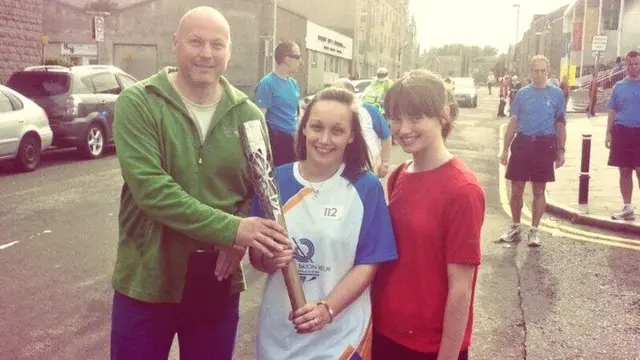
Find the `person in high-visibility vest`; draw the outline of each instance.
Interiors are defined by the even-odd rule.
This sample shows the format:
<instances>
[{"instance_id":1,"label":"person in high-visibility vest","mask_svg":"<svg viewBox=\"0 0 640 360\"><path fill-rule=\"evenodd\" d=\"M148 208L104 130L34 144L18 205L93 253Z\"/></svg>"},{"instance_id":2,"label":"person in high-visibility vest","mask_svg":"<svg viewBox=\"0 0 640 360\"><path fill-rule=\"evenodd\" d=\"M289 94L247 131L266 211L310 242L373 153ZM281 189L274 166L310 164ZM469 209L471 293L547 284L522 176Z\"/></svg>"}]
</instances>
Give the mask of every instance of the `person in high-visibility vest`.
<instances>
[{"instance_id":1,"label":"person in high-visibility vest","mask_svg":"<svg viewBox=\"0 0 640 360\"><path fill-rule=\"evenodd\" d=\"M377 76L371 83L364 91L362 99L362 103L368 103L373 105L380 111L384 114L384 110L383 106L384 101L384 97L386 93L391 87L393 85L393 81L388 77L388 70L383 67L377 70Z\"/></svg>"},{"instance_id":2,"label":"person in high-visibility vest","mask_svg":"<svg viewBox=\"0 0 640 360\"><path fill-rule=\"evenodd\" d=\"M443 79L445 87L447 90L454 91L455 89L455 82L449 77L445 77L447 78Z\"/></svg>"}]
</instances>

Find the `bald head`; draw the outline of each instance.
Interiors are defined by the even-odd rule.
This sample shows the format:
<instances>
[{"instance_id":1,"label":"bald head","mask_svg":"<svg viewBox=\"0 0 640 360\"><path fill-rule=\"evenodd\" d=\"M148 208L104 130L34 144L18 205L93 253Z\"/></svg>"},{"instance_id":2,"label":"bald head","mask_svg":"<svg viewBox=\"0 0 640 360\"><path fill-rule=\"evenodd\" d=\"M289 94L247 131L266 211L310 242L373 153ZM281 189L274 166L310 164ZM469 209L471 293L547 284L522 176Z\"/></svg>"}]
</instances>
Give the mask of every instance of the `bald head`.
<instances>
[{"instance_id":1,"label":"bald head","mask_svg":"<svg viewBox=\"0 0 640 360\"><path fill-rule=\"evenodd\" d=\"M205 27L215 27L222 36L226 35L227 39L230 37L230 25L224 16L217 10L211 7L201 6L190 10L180 19L176 32L176 37L183 37L188 35L195 29Z\"/></svg>"},{"instance_id":2,"label":"bald head","mask_svg":"<svg viewBox=\"0 0 640 360\"><path fill-rule=\"evenodd\" d=\"M181 19L173 36L172 45L173 52L176 56L178 68L178 76L183 82L199 88L217 86L220 78L227 68L230 57L231 49L230 26L224 16L218 11L213 8L204 6L195 8L187 12Z\"/></svg>"},{"instance_id":3,"label":"bald head","mask_svg":"<svg viewBox=\"0 0 640 360\"><path fill-rule=\"evenodd\" d=\"M336 80L332 85L332 87L345 89L353 93L355 92L355 88L352 82L347 78L343 78Z\"/></svg>"}]
</instances>

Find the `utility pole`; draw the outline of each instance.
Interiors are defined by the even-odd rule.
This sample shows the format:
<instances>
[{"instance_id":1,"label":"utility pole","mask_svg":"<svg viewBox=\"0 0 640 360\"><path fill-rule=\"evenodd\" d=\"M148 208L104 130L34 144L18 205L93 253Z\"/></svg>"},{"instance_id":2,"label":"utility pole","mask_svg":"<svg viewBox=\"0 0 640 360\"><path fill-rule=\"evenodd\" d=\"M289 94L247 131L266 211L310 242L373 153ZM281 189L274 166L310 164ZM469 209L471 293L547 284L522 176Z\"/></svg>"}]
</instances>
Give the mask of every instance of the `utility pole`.
<instances>
[{"instance_id":1,"label":"utility pole","mask_svg":"<svg viewBox=\"0 0 640 360\"><path fill-rule=\"evenodd\" d=\"M618 27L617 48L617 55L618 57L622 56L621 50L623 25L623 20L624 16L625 0L619 0L621 1L619 11Z\"/></svg>"},{"instance_id":2,"label":"utility pole","mask_svg":"<svg viewBox=\"0 0 640 360\"><path fill-rule=\"evenodd\" d=\"M272 71L275 71L276 66L275 57L275 49L277 45L276 42L277 36L276 38L277 32L277 20L278 4L278 0L273 0L274 4L273 9L273 32L272 53Z\"/></svg>"}]
</instances>

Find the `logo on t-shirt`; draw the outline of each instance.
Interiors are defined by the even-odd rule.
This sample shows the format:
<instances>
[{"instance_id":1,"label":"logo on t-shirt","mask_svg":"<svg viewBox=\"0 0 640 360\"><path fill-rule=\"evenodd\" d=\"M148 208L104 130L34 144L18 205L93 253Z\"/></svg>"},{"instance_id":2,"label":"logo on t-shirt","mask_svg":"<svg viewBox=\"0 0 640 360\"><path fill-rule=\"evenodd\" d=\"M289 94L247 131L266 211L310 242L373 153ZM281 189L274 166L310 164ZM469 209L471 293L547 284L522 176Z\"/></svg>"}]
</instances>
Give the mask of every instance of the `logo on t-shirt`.
<instances>
[{"instance_id":1,"label":"logo on t-shirt","mask_svg":"<svg viewBox=\"0 0 640 360\"><path fill-rule=\"evenodd\" d=\"M326 266L314 263L313 258L315 254L315 246L311 240L304 238L298 240L294 238L293 240L296 246L294 257L298 264L298 271L302 283L318 279L321 273L331 271L331 267Z\"/></svg>"}]
</instances>

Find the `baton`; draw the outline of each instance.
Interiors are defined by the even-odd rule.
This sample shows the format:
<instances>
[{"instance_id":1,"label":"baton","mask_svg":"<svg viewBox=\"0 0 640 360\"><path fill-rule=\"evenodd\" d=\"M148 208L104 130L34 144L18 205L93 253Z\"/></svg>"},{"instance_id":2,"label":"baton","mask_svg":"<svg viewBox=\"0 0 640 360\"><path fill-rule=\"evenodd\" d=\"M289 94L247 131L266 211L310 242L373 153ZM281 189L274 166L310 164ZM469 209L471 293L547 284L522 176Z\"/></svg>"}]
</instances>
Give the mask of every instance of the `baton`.
<instances>
[{"instance_id":1,"label":"baton","mask_svg":"<svg viewBox=\"0 0 640 360\"><path fill-rule=\"evenodd\" d=\"M261 120L251 120L240 125L240 137L243 147L246 160L249 165L251 176L251 182L266 219L274 220L286 229L286 225L278 190L274 177L274 169L272 161L272 153L265 140L267 135ZM290 262L288 266L282 269L282 272L292 308L294 311L305 305L306 301L295 260Z\"/></svg>"}]
</instances>

